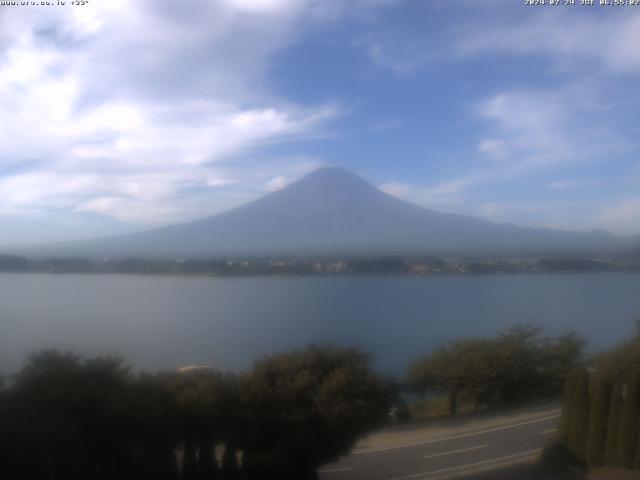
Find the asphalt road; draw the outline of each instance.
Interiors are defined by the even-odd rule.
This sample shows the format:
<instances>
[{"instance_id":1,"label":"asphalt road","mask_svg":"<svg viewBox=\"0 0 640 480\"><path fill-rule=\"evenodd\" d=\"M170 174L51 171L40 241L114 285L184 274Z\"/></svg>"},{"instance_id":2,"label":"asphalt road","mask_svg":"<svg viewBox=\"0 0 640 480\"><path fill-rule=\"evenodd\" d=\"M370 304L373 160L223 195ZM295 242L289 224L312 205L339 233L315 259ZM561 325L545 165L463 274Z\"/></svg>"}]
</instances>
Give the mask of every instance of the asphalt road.
<instances>
[{"instance_id":1,"label":"asphalt road","mask_svg":"<svg viewBox=\"0 0 640 480\"><path fill-rule=\"evenodd\" d=\"M320 471L320 480L441 480L449 478L463 478L483 480L502 479L545 479L554 477L540 471L534 464L543 446L556 432L559 416L559 412L548 412L537 417L523 421L477 430L471 428L460 433L438 438L427 438L404 445L357 451L337 463L323 467Z\"/></svg>"}]
</instances>

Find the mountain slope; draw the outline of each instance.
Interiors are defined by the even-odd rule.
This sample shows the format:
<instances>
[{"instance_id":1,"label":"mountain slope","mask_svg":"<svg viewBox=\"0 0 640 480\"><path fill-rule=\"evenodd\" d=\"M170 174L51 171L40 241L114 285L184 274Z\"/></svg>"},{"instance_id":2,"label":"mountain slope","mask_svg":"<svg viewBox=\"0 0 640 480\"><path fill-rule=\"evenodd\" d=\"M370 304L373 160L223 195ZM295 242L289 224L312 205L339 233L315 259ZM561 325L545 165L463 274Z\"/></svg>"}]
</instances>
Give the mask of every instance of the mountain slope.
<instances>
[{"instance_id":1,"label":"mountain slope","mask_svg":"<svg viewBox=\"0 0 640 480\"><path fill-rule=\"evenodd\" d=\"M287 187L239 208L195 222L171 226L132 235L58 245L49 253L85 255L209 256L214 255L321 254L475 254L590 252L609 251L620 247L623 240L604 232L572 232L523 228L507 224L496 224L479 219L429 210L388 195L357 176L341 168L323 168Z\"/></svg>"}]
</instances>

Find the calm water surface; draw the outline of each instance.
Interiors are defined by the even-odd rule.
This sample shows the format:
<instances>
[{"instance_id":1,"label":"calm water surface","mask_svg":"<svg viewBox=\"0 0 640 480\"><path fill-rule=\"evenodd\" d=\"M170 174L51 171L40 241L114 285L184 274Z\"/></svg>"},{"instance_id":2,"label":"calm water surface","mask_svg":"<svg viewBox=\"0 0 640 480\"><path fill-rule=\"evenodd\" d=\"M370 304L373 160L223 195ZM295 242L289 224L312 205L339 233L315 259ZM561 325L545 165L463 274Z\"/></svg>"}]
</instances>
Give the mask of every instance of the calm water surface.
<instances>
[{"instance_id":1,"label":"calm water surface","mask_svg":"<svg viewBox=\"0 0 640 480\"><path fill-rule=\"evenodd\" d=\"M300 277L220 278L96 275L0 274L0 371L11 372L18 367L27 353L45 347L71 349L84 354L113 353L123 355L133 366L153 370L189 364L206 364L225 369L244 369L262 354L323 342L360 346L376 355L376 366L386 373L401 374L410 361L440 343L460 337L489 336L518 322L534 322L544 326L550 335L573 329L589 338L592 348L603 348L626 339L633 331L633 319L640 316L640 274L612 274L401 277Z\"/></svg>"}]
</instances>

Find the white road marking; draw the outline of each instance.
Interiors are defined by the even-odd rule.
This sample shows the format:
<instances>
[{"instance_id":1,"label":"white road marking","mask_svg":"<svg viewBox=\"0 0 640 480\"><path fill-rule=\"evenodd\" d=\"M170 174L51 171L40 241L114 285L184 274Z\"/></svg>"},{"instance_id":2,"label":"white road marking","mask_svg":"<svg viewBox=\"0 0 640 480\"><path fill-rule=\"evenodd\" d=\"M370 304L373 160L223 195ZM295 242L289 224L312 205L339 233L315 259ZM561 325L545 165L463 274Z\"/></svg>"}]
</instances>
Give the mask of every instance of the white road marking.
<instances>
[{"instance_id":1,"label":"white road marking","mask_svg":"<svg viewBox=\"0 0 640 480\"><path fill-rule=\"evenodd\" d=\"M424 472L398 477L394 477L386 480L406 480L436 475L460 470L469 469L473 467L494 463L500 464L496 466L505 466L511 463L503 464L502 462L513 459L517 457L523 457L527 456L532 457L543 449L540 448L493 459L453 467L437 470ZM522 461L524 459L519 459L518 462Z\"/></svg>"},{"instance_id":2,"label":"white road marking","mask_svg":"<svg viewBox=\"0 0 640 480\"><path fill-rule=\"evenodd\" d=\"M552 433L557 432L557 428L552 428L554 429L549 429L541 432L544 436L544 434L548 434Z\"/></svg>"},{"instance_id":3,"label":"white road marking","mask_svg":"<svg viewBox=\"0 0 640 480\"><path fill-rule=\"evenodd\" d=\"M438 457L456 454L471 451L480 449L488 447L488 444L482 444L484 445L480 445L463 449L455 450L447 452L440 453L424 456L424 459L428 459Z\"/></svg>"},{"instance_id":4,"label":"white road marking","mask_svg":"<svg viewBox=\"0 0 640 480\"><path fill-rule=\"evenodd\" d=\"M549 416L520 423L487 429L482 431L450 436L437 439L428 440L407 444L363 450L353 452L353 455L359 455L379 452L391 450L436 443L446 441L470 437L503 430L515 428L540 422L560 417L560 413Z\"/></svg>"},{"instance_id":5,"label":"white road marking","mask_svg":"<svg viewBox=\"0 0 640 480\"><path fill-rule=\"evenodd\" d=\"M430 477L422 480L448 480L465 477L469 475L474 475L483 472L494 471L511 466L524 463L536 458L536 454L518 458L516 460L501 462L486 466L481 466L469 468L469 469L456 472L442 474L442 475Z\"/></svg>"},{"instance_id":6,"label":"white road marking","mask_svg":"<svg viewBox=\"0 0 640 480\"><path fill-rule=\"evenodd\" d=\"M338 468L333 468L318 470L318 473L330 473L337 472L348 471L352 469L349 467L340 467Z\"/></svg>"}]
</instances>

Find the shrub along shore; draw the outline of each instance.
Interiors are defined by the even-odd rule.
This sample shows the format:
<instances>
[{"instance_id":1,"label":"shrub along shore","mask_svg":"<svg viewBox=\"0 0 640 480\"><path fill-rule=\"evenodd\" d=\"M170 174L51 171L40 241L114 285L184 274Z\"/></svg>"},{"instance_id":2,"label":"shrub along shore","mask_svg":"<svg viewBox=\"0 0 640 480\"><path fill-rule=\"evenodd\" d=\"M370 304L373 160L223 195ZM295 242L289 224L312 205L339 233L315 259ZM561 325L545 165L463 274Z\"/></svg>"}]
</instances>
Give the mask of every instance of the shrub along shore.
<instances>
[{"instance_id":1,"label":"shrub along shore","mask_svg":"<svg viewBox=\"0 0 640 480\"><path fill-rule=\"evenodd\" d=\"M171 372L135 373L119 358L103 357L84 359L74 354L48 350L31 355L17 374L8 378L0 386L0 477L27 480L126 479L137 480L300 480L317 478L316 468L349 453L358 438L391 420L407 420L411 413L402 400L404 392L415 392L432 397L445 396L451 416L458 413L459 398L472 398L476 409L553 397L562 389L567 373L581 363L585 341L573 333L558 337L544 337L540 328L521 324L491 339L468 339L444 345L411 366L404 385L376 374L371 367L371 357L358 349L310 345L307 349L267 356L256 362L251 371L240 374L222 373L207 367L190 367ZM569 380L584 389L585 379L574 373Z\"/></svg>"},{"instance_id":2,"label":"shrub along shore","mask_svg":"<svg viewBox=\"0 0 640 480\"><path fill-rule=\"evenodd\" d=\"M474 409L489 408L498 405L511 405L530 400L557 397L561 396L567 373L583 363L586 340L572 332L556 337L544 337L542 329L530 324L523 324L514 327L490 339L466 339L443 345L411 366L408 373L407 384L411 391L426 396L445 396L448 401L448 414L453 415L458 413L461 399L471 403Z\"/></svg>"},{"instance_id":3,"label":"shrub along shore","mask_svg":"<svg viewBox=\"0 0 640 480\"><path fill-rule=\"evenodd\" d=\"M258 361L249 373L242 375L223 374L206 368L190 368L177 372L135 375L121 360L110 358L82 359L74 354L46 351L31 355L22 369L0 392L0 478L27 480L54 479L66 480L85 479L177 480L296 479L315 478L315 468L349 452L356 439L385 420L391 403L390 389L386 381L371 371L369 356L357 350L332 347L310 347L305 350L270 356ZM216 446L223 456L215 456Z\"/></svg>"}]
</instances>

